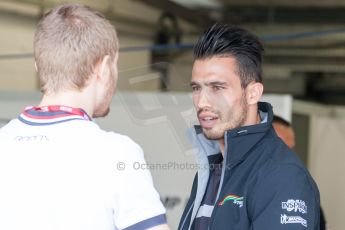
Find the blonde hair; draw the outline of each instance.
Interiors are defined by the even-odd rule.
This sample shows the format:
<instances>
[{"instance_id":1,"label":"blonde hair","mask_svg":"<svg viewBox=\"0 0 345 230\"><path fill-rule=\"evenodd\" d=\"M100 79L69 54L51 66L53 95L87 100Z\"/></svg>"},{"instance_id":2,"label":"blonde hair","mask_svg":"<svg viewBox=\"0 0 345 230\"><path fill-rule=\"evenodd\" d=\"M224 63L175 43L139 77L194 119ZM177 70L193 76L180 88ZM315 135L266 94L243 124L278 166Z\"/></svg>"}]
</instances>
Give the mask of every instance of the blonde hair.
<instances>
[{"instance_id":1,"label":"blonde hair","mask_svg":"<svg viewBox=\"0 0 345 230\"><path fill-rule=\"evenodd\" d=\"M101 61L104 56L109 55L113 61L118 51L118 39L115 29L103 15L87 6L79 4L65 4L56 7L45 14L38 24L34 40L34 54L39 78L41 85L41 91L45 93L55 93L60 90L69 89L74 89L81 90L85 85L90 76L92 76L94 67L97 62Z\"/></svg>"}]
</instances>

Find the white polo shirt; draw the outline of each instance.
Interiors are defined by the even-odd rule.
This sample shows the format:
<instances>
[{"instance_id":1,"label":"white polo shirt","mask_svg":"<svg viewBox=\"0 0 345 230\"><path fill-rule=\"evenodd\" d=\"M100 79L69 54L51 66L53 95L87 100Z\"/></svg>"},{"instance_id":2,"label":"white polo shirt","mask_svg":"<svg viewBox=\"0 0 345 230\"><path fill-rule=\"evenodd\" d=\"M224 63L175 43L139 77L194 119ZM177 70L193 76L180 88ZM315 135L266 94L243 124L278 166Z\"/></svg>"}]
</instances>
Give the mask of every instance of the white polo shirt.
<instances>
[{"instance_id":1,"label":"white polo shirt","mask_svg":"<svg viewBox=\"0 0 345 230\"><path fill-rule=\"evenodd\" d=\"M145 229L166 223L165 210L153 185L151 175L148 170L135 170L134 164L146 164L142 149L127 136L101 130L83 111L66 107L54 109L50 110L43 108L31 108L24 111L19 117L0 129L0 229L9 230L108 230L120 229L133 230Z\"/></svg>"}]
</instances>

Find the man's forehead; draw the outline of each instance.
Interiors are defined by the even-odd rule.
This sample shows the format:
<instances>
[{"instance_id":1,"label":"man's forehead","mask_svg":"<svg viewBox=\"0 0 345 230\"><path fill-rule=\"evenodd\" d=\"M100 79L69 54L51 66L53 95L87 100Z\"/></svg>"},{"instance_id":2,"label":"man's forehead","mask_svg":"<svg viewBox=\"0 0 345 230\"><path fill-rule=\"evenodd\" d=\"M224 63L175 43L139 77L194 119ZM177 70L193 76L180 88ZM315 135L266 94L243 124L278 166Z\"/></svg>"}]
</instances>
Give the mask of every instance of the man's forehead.
<instances>
[{"instance_id":1,"label":"man's forehead","mask_svg":"<svg viewBox=\"0 0 345 230\"><path fill-rule=\"evenodd\" d=\"M190 84L197 84L209 86L216 85L234 85L241 84L240 79L240 77L235 74L228 72L223 74L219 74L212 72L207 73L193 74L190 81Z\"/></svg>"},{"instance_id":2,"label":"man's forehead","mask_svg":"<svg viewBox=\"0 0 345 230\"><path fill-rule=\"evenodd\" d=\"M238 67L236 62L234 58L229 57L225 57L221 58L219 57L216 57L208 59L203 59L194 61L192 72L192 78L195 77L211 77L218 78L224 76L224 77L229 76L229 77L233 75L234 76L239 77L238 74Z\"/></svg>"}]
</instances>

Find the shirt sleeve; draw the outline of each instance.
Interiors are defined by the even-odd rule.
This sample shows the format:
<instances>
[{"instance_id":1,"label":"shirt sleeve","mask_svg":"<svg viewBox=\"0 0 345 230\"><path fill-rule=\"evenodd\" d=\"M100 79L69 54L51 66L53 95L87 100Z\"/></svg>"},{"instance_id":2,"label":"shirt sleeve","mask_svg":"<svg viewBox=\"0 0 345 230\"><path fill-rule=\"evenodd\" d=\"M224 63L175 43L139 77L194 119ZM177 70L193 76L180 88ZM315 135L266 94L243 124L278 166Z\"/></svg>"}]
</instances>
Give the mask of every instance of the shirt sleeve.
<instances>
[{"instance_id":1,"label":"shirt sleeve","mask_svg":"<svg viewBox=\"0 0 345 230\"><path fill-rule=\"evenodd\" d=\"M129 141L121 154L122 156L121 162L117 162L117 172L118 182L115 188L114 207L114 220L116 228L128 230L140 230L149 228L166 223L165 210L160 200L160 196L154 187L148 165L146 163L142 149L132 141Z\"/></svg>"},{"instance_id":2,"label":"shirt sleeve","mask_svg":"<svg viewBox=\"0 0 345 230\"><path fill-rule=\"evenodd\" d=\"M320 201L318 189L315 183L306 171L296 165L286 164L287 165L282 165L264 176L262 181L259 181L253 193L253 195L248 202L250 203L249 208L252 213L252 229L261 230L273 229L277 230L281 229L296 230L319 229Z\"/></svg>"}]
</instances>

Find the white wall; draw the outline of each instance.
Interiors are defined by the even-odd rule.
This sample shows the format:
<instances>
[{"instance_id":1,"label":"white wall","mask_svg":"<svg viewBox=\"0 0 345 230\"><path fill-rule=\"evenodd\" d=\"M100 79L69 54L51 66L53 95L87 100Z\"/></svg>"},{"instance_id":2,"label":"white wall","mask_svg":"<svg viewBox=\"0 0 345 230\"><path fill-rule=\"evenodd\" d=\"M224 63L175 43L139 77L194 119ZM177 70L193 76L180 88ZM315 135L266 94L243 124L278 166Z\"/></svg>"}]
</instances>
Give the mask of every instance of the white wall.
<instances>
[{"instance_id":1,"label":"white wall","mask_svg":"<svg viewBox=\"0 0 345 230\"><path fill-rule=\"evenodd\" d=\"M327 106L319 104L300 101L294 101L293 113L303 114L310 117L308 162L308 167L319 188L321 199L321 205L324 211L326 220L330 230L340 230L344 229L344 225L343 221L345 214L344 208L345 206L345 182L344 178L345 174L345 169L344 165L345 159L345 107L335 106Z\"/></svg>"},{"instance_id":2,"label":"white wall","mask_svg":"<svg viewBox=\"0 0 345 230\"><path fill-rule=\"evenodd\" d=\"M325 116L312 116L310 133L311 135L309 163L311 172L317 182L321 196L321 204L325 212L327 221L331 230L339 230L344 229L344 218L345 214L344 210L345 204L345 200L344 196L345 192L345 181L344 177L345 173L345 169L344 165L345 159L345 146L344 142L345 138L345 118L337 118Z\"/></svg>"},{"instance_id":3,"label":"white wall","mask_svg":"<svg viewBox=\"0 0 345 230\"><path fill-rule=\"evenodd\" d=\"M28 20L24 17L13 16L0 14L0 55L9 54L17 54L32 53L32 48L35 20ZM35 77L34 64L33 58L19 58L17 59L0 59L0 90L32 90L37 88L37 81Z\"/></svg>"}]
</instances>

